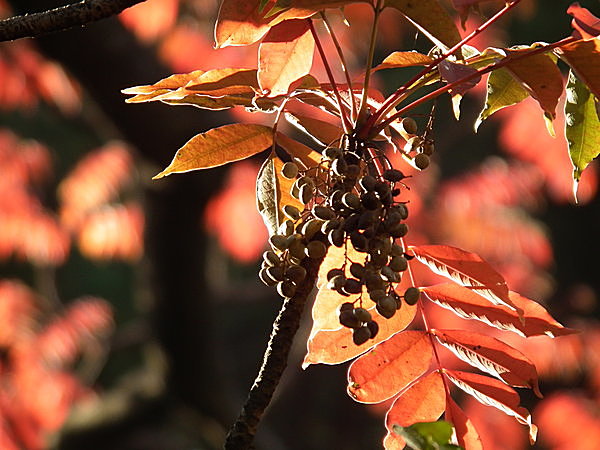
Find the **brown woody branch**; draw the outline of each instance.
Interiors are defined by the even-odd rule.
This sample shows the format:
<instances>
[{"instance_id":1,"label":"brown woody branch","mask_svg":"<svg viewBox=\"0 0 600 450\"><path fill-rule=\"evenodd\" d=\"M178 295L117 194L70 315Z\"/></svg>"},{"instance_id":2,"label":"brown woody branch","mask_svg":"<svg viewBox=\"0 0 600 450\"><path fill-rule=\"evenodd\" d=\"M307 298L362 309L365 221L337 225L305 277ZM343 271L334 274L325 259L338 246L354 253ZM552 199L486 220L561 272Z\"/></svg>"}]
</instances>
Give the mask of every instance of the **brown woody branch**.
<instances>
[{"instance_id":1,"label":"brown woody branch","mask_svg":"<svg viewBox=\"0 0 600 450\"><path fill-rule=\"evenodd\" d=\"M303 265L307 271L306 279L299 285L294 297L285 300L275 321L266 351L263 357L263 363L250 391L238 418L229 431L224 446L224 450L245 450L251 447L256 431L264 412L269 404L286 366L293 339L299 327L301 316L308 298L315 283L319 267L322 261L306 258Z\"/></svg>"},{"instance_id":2,"label":"brown woody branch","mask_svg":"<svg viewBox=\"0 0 600 450\"><path fill-rule=\"evenodd\" d=\"M9 18L0 21L0 42L19 39L27 37L37 37L45 34L83 25L118 14L125 9L146 0L83 0L83 1L42 12L22 15Z\"/></svg>"}]
</instances>

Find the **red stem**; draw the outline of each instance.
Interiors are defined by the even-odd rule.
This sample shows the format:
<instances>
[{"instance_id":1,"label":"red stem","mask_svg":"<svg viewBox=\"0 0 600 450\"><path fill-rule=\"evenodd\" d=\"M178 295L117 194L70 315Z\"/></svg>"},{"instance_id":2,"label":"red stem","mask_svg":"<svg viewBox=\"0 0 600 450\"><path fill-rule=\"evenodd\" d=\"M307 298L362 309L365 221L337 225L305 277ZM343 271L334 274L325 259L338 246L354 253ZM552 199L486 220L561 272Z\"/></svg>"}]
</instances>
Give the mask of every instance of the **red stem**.
<instances>
[{"instance_id":1,"label":"red stem","mask_svg":"<svg viewBox=\"0 0 600 450\"><path fill-rule=\"evenodd\" d=\"M532 51L513 56L509 56L498 62L477 71L456 81L443 86L416 100L401 109L384 121L368 130L360 130L366 137L377 134L395 120L399 119L408 111L423 103L451 90L455 87L466 82L505 66L515 61L541 53L545 53L555 48L563 46L576 41L577 38L571 36L558 42L532 50ZM361 133L360 137L364 137Z\"/></svg>"},{"instance_id":2,"label":"red stem","mask_svg":"<svg viewBox=\"0 0 600 450\"><path fill-rule=\"evenodd\" d=\"M442 55L434 60L428 65L392 94L374 114L369 119L363 128L359 131L359 136L367 135L377 122L393 107L395 102L407 91L410 86L432 70L440 63L446 59L461 47L469 42L495 22L502 16L518 4L522 0L516 0L506 6L485 22Z\"/></svg>"},{"instance_id":3,"label":"red stem","mask_svg":"<svg viewBox=\"0 0 600 450\"><path fill-rule=\"evenodd\" d=\"M337 84L334 78L326 57L325 53L311 19L309 17L308 21L309 27L315 41L315 43L327 74L329 81L332 86L338 105L340 112L343 127L346 134L348 134L350 129L352 128L350 123L346 115L341 96L337 87Z\"/></svg>"}]
</instances>

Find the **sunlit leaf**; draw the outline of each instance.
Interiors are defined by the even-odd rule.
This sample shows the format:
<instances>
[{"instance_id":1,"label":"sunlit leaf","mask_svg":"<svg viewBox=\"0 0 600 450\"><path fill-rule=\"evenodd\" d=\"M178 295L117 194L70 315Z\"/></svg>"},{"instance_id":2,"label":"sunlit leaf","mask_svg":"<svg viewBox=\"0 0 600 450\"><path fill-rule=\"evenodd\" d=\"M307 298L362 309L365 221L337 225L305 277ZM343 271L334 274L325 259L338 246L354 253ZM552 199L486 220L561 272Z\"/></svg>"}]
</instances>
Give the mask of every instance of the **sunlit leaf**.
<instances>
[{"instance_id":1,"label":"sunlit leaf","mask_svg":"<svg viewBox=\"0 0 600 450\"><path fill-rule=\"evenodd\" d=\"M405 441L408 447L413 450L461 450L460 447L450 443L453 433L452 425L448 422L442 420L434 422L419 422L407 427L402 427L398 425L394 425L393 432L401 436Z\"/></svg>"},{"instance_id":2,"label":"sunlit leaf","mask_svg":"<svg viewBox=\"0 0 600 450\"><path fill-rule=\"evenodd\" d=\"M436 371L429 374L421 378L406 390L400 394L386 414L386 427L389 433L391 433L395 425L403 427L409 426L419 422L429 422L436 421L444 411L446 406L446 397L445 393L444 382L440 373Z\"/></svg>"},{"instance_id":3,"label":"sunlit leaf","mask_svg":"<svg viewBox=\"0 0 600 450\"><path fill-rule=\"evenodd\" d=\"M395 51L384 59L382 63L373 68L372 72L384 69L398 68L418 66L425 66L431 63L434 60L429 56L425 55L416 51Z\"/></svg>"},{"instance_id":4,"label":"sunlit leaf","mask_svg":"<svg viewBox=\"0 0 600 450\"><path fill-rule=\"evenodd\" d=\"M453 20L438 0L422 0L418 1L408 0L385 0L385 6L397 9L422 33L430 39L436 45L441 48L446 49L450 48L461 40L460 34Z\"/></svg>"},{"instance_id":5,"label":"sunlit leaf","mask_svg":"<svg viewBox=\"0 0 600 450\"><path fill-rule=\"evenodd\" d=\"M266 10L260 7L260 0L222 0L215 26L215 42L217 48L233 45L233 46L248 45L258 41L269 31L270 27L268 22L264 17Z\"/></svg>"},{"instance_id":6,"label":"sunlit leaf","mask_svg":"<svg viewBox=\"0 0 600 450\"><path fill-rule=\"evenodd\" d=\"M253 92L258 89L257 73L257 69L224 68L226 69L216 69L205 72L197 78L189 82L184 88L198 94L210 95L216 97L223 95L229 95L249 92Z\"/></svg>"},{"instance_id":7,"label":"sunlit leaf","mask_svg":"<svg viewBox=\"0 0 600 450\"><path fill-rule=\"evenodd\" d=\"M514 332L525 337L540 335L547 335L551 337L573 334L578 331L564 327L550 316L546 310L538 303L511 291L509 293L509 297L515 306L523 311L522 321L515 311L503 305L490 305L488 301L478 295L470 289L459 286L454 283L443 283L421 289L432 301L452 311L461 317L467 319L476 319L496 328Z\"/></svg>"},{"instance_id":8,"label":"sunlit leaf","mask_svg":"<svg viewBox=\"0 0 600 450\"><path fill-rule=\"evenodd\" d=\"M478 432L473 423L465 414L462 410L454 401L450 396L446 396L446 404L445 419L452 423L454 427L458 444L466 450L483 450L483 445Z\"/></svg>"},{"instance_id":9,"label":"sunlit leaf","mask_svg":"<svg viewBox=\"0 0 600 450\"><path fill-rule=\"evenodd\" d=\"M305 368L312 364L327 364L331 365L343 363L365 352L379 343L387 339L394 334L403 330L413 321L416 311L416 306L403 305L401 309L390 319L386 319L373 312L373 320L379 324L379 331L376 337L359 346L355 345L352 339L352 331L346 328L336 330L318 331L310 336L308 343L308 352L304 359L303 366Z\"/></svg>"},{"instance_id":10,"label":"sunlit leaf","mask_svg":"<svg viewBox=\"0 0 600 450\"><path fill-rule=\"evenodd\" d=\"M324 121L307 116L286 112L284 114L286 119L292 124L312 138L319 144L327 146L337 143L340 139L344 132L340 127Z\"/></svg>"},{"instance_id":11,"label":"sunlit leaf","mask_svg":"<svg viewBox=\"0 0 600 450\"><path fill-rule=\"evenodd\" d=\"M202 75L205 72L201 70L197 70L190 73L182 74L175 74L161 80L151 85L144 85L127 88L122 90L122 93L129 95L135 95L136 97L129 98L125 102L133 103L151 100L154 97L160 95L169 91L178 89L187 85L191 81L196 79Z\"/></svg>"},{"instance_id":12,"label":"sunlit leaf","mask_svg":"<svg viewBox=\"0 0 600 450\"><path fill-rule=\"evenodd\" d=\"M520 400L518 393L512 388L500 381L486 376L466 372L446 370L445 375L457 386L462 390L476 399L483 404L494 407L508 415L515 417L518 422L529 427L529 434L531 443L534 444L537 434L537 427L531 423L531 416L525 408L519 406Z\"/></svg>"},{"instance_id":13,"label":"sunlit leaf","mask_svg":"<svg viewBox=\"0 0 600 450\"><path fill-rule=\"evenodd\" d=\"M485 105L478 118L475 124L475 130L477 130L483 121L500 109L516 104L530 96L526 89L522 87L521 83L512 76L508 70L501 68L490 73L487 82L487 88Z\"/></svg>"},{"instance_id":14,"label":"sunlit leaf","mask_svg":"<svg viewBox=\"0 0 600 450\"><path fill-rule=\"evenodd\" d=\"M309 170L318 166L321 160L321 154L315 151L309 147L283 134L278 132L276 136L277 145L279 145L297 162L299 161L304 170Z\"/></svg>"},{"instance_id":15,"label":"sunlit leaf","mask_svg":"<svg viewBox=\"0 0 600 450\"><path fill-rule=\"evenodd\" d=\"M556 53L569 65L576 75L578 79L584 82L597 98L600 98L600 39L587 40L580 40L563 46L556 50Z\"/></svg>"},{"instance_id":16,"label":"sunlit leaf","mask_svg":"<svg viewBox=\"0 0 600 450\"><path fill-rule=\"evenodd\" d=\"M577 79L571 70L566 90L567 94L565 106L566 125L565 134L569 148L569 152L574 168L573 176L574 180L574 192L576 196L578 182L582 173L592 160L600 154L600 121L598 117L597 105L598 101L583 82Z\"/></svg>"},{"instance_id":17,"label":"sunlit leaf","mask_svg":"<svg viewBox=\"0 0 600 450\"><path fill-rule=\"evenodd\" d=\"M309 73L312 63L315 43L306 20L287 20L272 28L263 40L259 48L258 81L262 92L272 96L282 95L287 93L291 83Z\"/></svg>"},{"instance_id":18,"label":"sunlit leaf","mask_svg":"<svg viewBox=\"0 0 600 450\"><path fill-rule=\"evenodd\" d=\"M533 389L538 397L542 396L539 391L537 371L533 363L519 351L497 339L478 333L460 330L431 330L432 333L440 343L454 353L457 357L475 367L502 380L509 385L517 387L527 387Z\"/></svg>"},{"instance_id":19,"label":"sunlit leaf","mask_svg":"<svg viewBox=\"0 0 600 450\"><path fill-rule=\"evenodd\" d=\"M256 183L256 194L257 208L262 217L270 236L276 234L279 225L276 192L277 194L277 187L276 172L274 166L274 161L277 156L272 152L260 168Z\"/></svg>"},{"instance_id":20,"label":"sunlit leaf","mask_svg":"<svg viewBox=\"0 0 600 450\"><path fill-rule=\"evenodd\" d=\"M520 313L520 309L515 306L509 298L507 285L503 277L478 255L463 250L455 247L439 245L426 245L424 246L410 246L409 250L416 256L419 261L426 265L434 272L450 279L463 286L467 287L496 305L503 305Z\"/></svg>"},{"instance_id":21,"label":"sunlit leaf","mask_svg":"<svg viewBox=\"0 0 600 450\"><path fill-rule=\"evenodd\" d=\"M231 162L247 158L266 149L272 145L273 137L272 128L260 125L244 124L233 124L212 129L204 133L199 134L190 140L181 148L177 152L172 162L168 167L152 179L158 179L173 173L179 173L219 166Z\"/></svg>"},{"instance_id":22,"label":"sunlit leaf","mask_svg":"<svg viewBox=\"0 0 600 450\"><path fill-rule=\"evenodd\" d=\"M399 333L382 343L353 362L348 371L348 394L357 401L364 403L378 403L390 398L421 376L429 368L433 353L433 348L429 335L423 331L405 331Z\"/></svg>"},{"instance_id":23,"label":"sunlit leaf","mask_svg":"<svg viewBox=\"0 0 600 450\"><path fill-rule=\"evenodd\" d=\"M545 54L538 54L526 57L508 63L506 69L521 82L523 86L530 94L533 98L537 100L545 114L552 121L556 116L556 108L559 98L563 91L563 79L561 73L556 64L555 57ZM530 51L538 47L540 44L535 44L528 48L508 51L508 58Z\"/></svg>"}]
</instances>

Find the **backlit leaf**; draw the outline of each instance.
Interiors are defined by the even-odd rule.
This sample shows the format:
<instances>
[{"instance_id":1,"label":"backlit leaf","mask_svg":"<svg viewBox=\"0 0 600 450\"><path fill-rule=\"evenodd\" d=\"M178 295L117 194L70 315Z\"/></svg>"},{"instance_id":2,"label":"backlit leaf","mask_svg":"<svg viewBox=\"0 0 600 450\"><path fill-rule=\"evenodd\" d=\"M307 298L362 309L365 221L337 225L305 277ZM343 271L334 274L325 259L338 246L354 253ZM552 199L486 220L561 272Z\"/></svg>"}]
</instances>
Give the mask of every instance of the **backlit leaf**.
<instances>
[{"instance_id":1,"label":"backlit leaf","mask_svg":"<svg viewBox=\"0 0 600 450\"><path fill-rule=\"evenodd\" d=\"M597 98L600 98L600 39L594 39L589 41L581 40L563 46L556 50L557 54L568 64L575 73L578 79L584 82Z\"/></svg>"},{"instance_id":2,"label":"backlit leaf","mask_svg":"<svg viewBox=\"0 0 600 450\"><path fill-rule=\"evenodd\" d=\"M262 92L272 96L283 95L287 93L291 83L309 73L312 63L315 43L306 20L297 19L285 21L272 28L263 40L259 48L258 81Z\"/></svg>"},{"instance_id":3,"label":"backlit leaf","mask_svg":"<svg viewBox=\"0 0 600 450\"><path fill-rule=\"evenodd\" d=\"M317 167L321 160L321 154L315 151L309 147L283 134L278 132L276 136L277 145L281 146L297 163L299 161L301 166L306 170Z\"/></svg>"},{"instance_id":4,"label":"backlit leaf","mask_svg":"<svg viewBox=\"0 0 600 450\"><path fill-rule=\"evenodd\" d=\"M408 447L412 450L462 450L457 446L450 443L453 433L452 425L448 422L441 420L433 422L419 422L407 427L402 427L394 424L393 431L404 439Z\"/></svg>"},{"instance_id":5,"label":"backlit leaf","mask_svg":"<svg viewBox=\"0 0 600 450\"><path fill-rule=\"evenodd\" d=\"M269 8L262 9L259 13L260 5L260 0L223 0L220 7L215 27L215 42L217 47L249 45L261 39L269 31L270 27L268 22L264 17L266 12Z\"/></svg>"},{"instance_id":6,"label":"backlit leaf","mask_svg":"<svg viewBox=\"0 0 600 450\"><path fill-rule=\"evenodd\" d=\"M520 400L518 393L512 388L500 381L486 376L466 372L446 370L445 374L455 385L468 394L472 396L481 403L486 405L495 407L506 414L516 418L518 422L529 427L529 434L531 443L534 444L537 433L537 427L531 423L531 416L525 408L519 406Z\"/></svg>"},{"instance_id":7,"label":"backlit leaf","mask_svg":"<svg viewBox=\"0 0 600 450\"><path fill-rule=\"evenodd\" d=\"M426 245L424 246L410 246L409 249L419 261L428 266L433 272L446 277L463 286L468 287L491 302L496 305L504 305L513 310L520 311L509 298L507 285L503 277L478 255L463 250L455 247L440 245Z\"/></svg>"},{"instance_id":8,"label":"backlit leaf","mask_svg":"<svg viewBox=\"0 0 600 450\"><path fill-rule=\"evenodd\" d=\"M565 115L566 119L565 134L568 143L571 160L574 166L573 176L574 180L574 192L576 196L578 182L584 169L588 166L590 162L600 154L600 123L597 110L597 100L584 83L577 79L571 70L569 74L566 92Z\"/></svg>"},{"instance_id":9,"label":"backlit leaf","mask_svg":"<svg viewBox=\"0 0 600 450\"><path fill-rule=\"evenodd\" d=\"M369 340L364 344L357 346L353 343L351 330L346 328L335 330L318 331L312 334L308 341L308 352L304 359L303 369L312 364L328 364L330 365L339 364L352 359L365 352L379 343L387 339L394 334L403 330L413 321L416 311L416 306L403 305L401 309L390 319L386 319L373 312L373 320L379 324L379 331L375 338Z\"/></svg>"},{"instance_id":10,"label":"backlit leaf","mask_svg":"<svg viewBox=\"0 0 600 450\"><path fill-rule=\"evenodd\" d=\"M451 397L447 396L446 401L447 402L446 406L445 419L452 423L454 427L458 443L461 446L466 450L483 450L483 445L476 429L473 423L465 414L462 410L454 401Z\"/></svg>"},{"instance_id":11,"label":"backlit leaf","mask_svg":"<svg viewBox=\"0 0 600 450\"><path fill-rule=\"evenodd\" d=\"M495 338L473 332L460 330L431 330L432 334L436 337L439 342L455 354L460 359L481 370L502 380L509 385L517 387L527 387L533 389L538 397L542 396L539 391L537 371L533 363L519 351Z\"/></svg>"},{"instance_id":12,"label":"backlit leaf","mask_svg":"<svg viewBox=\"0 0 600 450\"><path fill-rule=\"evenodd\" d=\"M257 208L262 217L270 236L276 233L279 225L276 195L277 189L274 165L274 159L278 157L272 152L260 168L256 183L256 192Z\"/></svg>"},{"instance_id":13,"label":"backlit leaf","mask_svg":"<svg viewBox=\"0 0 600 450\"><path fill-rule=\"evenodd\" d=\"M556 117L556 108L559 98L563 91L563 79L561 73L556 64L555 58L546 54L537 54L507 63L506 69L519 80L532 97L537 100L547 117L552 120ZM540 45L535 44L528 48L508 51L508 58L530 51Z\"/></svg>"},{"instance_id":14,"label":"backlit leaf","mask_svg":"<svg viewBox=\"0 0 600 450\"><path fill-rule=\"evenodd\" d=\"M173 173L179 173L219 166L231 162L247 158L266 149L272 145L273 132L270 127L248 124L233 124L219 127L197 135L186 143L183 147L178 150L172 162L168 167L152 179L158 179Z\"/></svg>"},{"instance_id":15,"label":"backlit leaf","mask_svg":"<svg viewBox=\"0 0 600 450\"><path fill-rule=\"evenodd\" d=\"M509 71L503 68L501 68L490 73L487 82L487 88L485 105L478 118L475 124L475 130L477 130L483 121L500 109L516 104L530 96L526 89L522 87L521 83L513 77Z\"/></svg>"},{"instance_id":16,"label":"backlit leaf","mask_svg":"<svg viewBox=\"0 0 600 450\"><path fill-rule=\"evenodd\" d=\"M372 69L373 72L384 69L398 68L418 66L425 66L431 63L434 60L429 56L420 53L416 51L395 51L384 59L382 63Z\"/></svg>"},{"instance_id":17,"label":"backlit leaf","mask_svg":"<svg viewBox=\"0 0 600 450\"><path fill-rule=\"evenodd\" d=\"M538 303L510 290L509 297L515 306L523 311L522 322L518 314L513 310L501 305L490 305L488 301L467 288L459 286L454 283L443 283L421 289L432 301L452 311L461 317L467 319L476 319L496 328L513 332L525 337L540 335L547 335L551 337L573 334L578 331L564 327L550 316L546 310Z\"/></svg>"},{"instance_id":18,"label":"backlit leaf","mask_svg":"<svg viewBox=\"0 0 600 450\"><path fill-rule=\"evenodd\" d=\"M461 39L460 33L451 17L438 0L422 0L418 1L408 0L385 0L385 6L396 8L414 25L437 46L443 49L447 49L458 43Z\"/></svg>"},{"instance_id":19,"label":"backlit leaf","mask_svg":"<svg viewBox=\"0 0 600 450\"><path fill-rule=\"evenodd\" d=\"M257 73L257 69L224 68L226 69L216 69L205 72L185 86L186 90L192 91L197 94L203 94L215 97L226 95L245 93L251 93L258 89Z\"/></svg>"},{"instance_id":20,"label":"backlit leaf","mask_svg":"<svg viewBox=\"0 0 600 450\"><path fill-rule=\"evenodd\" d=\"M406 390L400 394L386 414L386 427L391 434L394 425L406 427L418 422L429 422L436 421L444 411L446 406L446 398L444 386L444 382L440 373L436 371L429 374L421 378Z\"/></svg>"},{"instance_id":21,"label":"backlit leaf","mask_svg":"<svg viewBox=\"0 0 600 450\"><path fill-rule=\"evenodd\" d=\"M129 95L143 96L148 95L156 96L171 90L175 90L185 86L191 81L196 79L202 75L205 72L201 70L197 70L190 73L182 74L175 74L161 80L151 85L144 85L127 88L122 90L122 93ZM141 101L147 101L150 99L138 99L134 97L126 100L129 103L133 103Z\"/></svg>"},{"instance_id":22,"label":"backlit leaf","mask_svg":"<svg viewBox=\"0 0 600 450\"><path fill-rule=\"evenodd\" d=\"M593 39L600 35L600 20L596 17L587 9L580 6L578 2L571 4L567 10L567 14L574 16L571 24L575 31L574 31L573 35L586 39Z\"/></svg>"},{"instance_id":23,"label":"backlit leaf","mask_svg":"<svg viewBox=\"0 0 600 450\"><path fill-rule=\"evenodd\" d=\"M429 368L433 353L433 348L429 335L423 331L405 331L397 334L360 357L351 364L348 373L348 394L357 401L364 403L378 403L390 398L421 376Z\"/></svg>"},{"instance_id":24,"label":"backlit leaf","mask_svg":"<svg viewBox=\"0 0 600 450\"><path fill-rule=\"evenodd\" d=\"M307 116L285 112L284 114L286 119L292 124L312 138L318 143L325 146L334 145L339 141L344 132L340 127L324 121Z\"/></svg>"}]
</instances>

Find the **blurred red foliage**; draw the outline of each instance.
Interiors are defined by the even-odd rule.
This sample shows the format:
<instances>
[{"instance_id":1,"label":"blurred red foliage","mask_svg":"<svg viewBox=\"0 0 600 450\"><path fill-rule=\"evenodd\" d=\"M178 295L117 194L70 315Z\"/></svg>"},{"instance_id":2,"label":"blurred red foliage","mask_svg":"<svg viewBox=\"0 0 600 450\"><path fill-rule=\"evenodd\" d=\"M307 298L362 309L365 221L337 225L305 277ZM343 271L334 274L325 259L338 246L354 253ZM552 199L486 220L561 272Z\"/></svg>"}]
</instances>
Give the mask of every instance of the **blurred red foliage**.
<instances>
[{"instance_id":1,"label":"blurred red foliage","mask_svg":"<svg viewBox=\"0 0 600 450\"><path fill-rule=\"evenodd\" d=\"M120 20L128 28L143 42L150 43L161 37L171 30L175 25L179 9L179 0L149 0L124 10L119 16Z\"/></svg>"},{"instance_id":2,"label":"blurred red foliage","mask_svg":"<svg viewBox=\"0 0 600 450\"><path fill-rule=\"evenodd\" d=\"M60 316L42 317L42 309L38 303L40 298L22 283L14 280L0 280L0 322L2 353L0 364L0 445L2 449L23 449L34 450L47 448L47 438L63 424L74 404L89 391L74 375L72 366L77 357L87 352L87 347L100 345L99 337L109 332L112 327L112 313L108 304L103 300L95 298L83 298L71 303Z\"/></svg>"},{"instance_id":3,"label":"blurred red foliage","mask_svg":"<svg viewBox=\"0 0 600 450\"><path fill-rule=\"evenodd\" d=\"M262 219L255 206L256 200L255 194L258 166L248 161L243 161L235 164L231 167L223 190L212 198L205 209L204 223L209 233L216 235L221 246L235 259L243 263L250 263L256 261L262 253L265 247L268 234Z\"/></svg>"}]
</instances>

